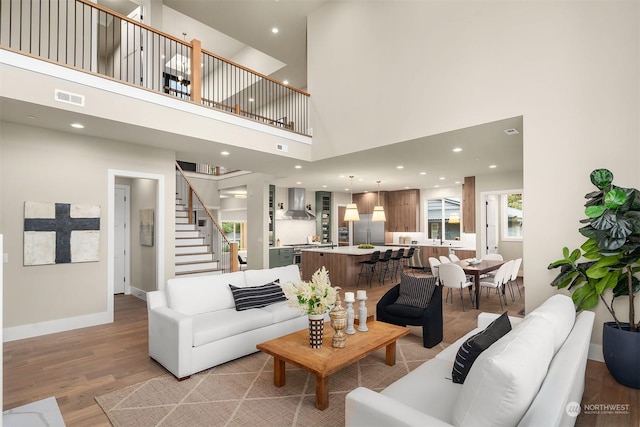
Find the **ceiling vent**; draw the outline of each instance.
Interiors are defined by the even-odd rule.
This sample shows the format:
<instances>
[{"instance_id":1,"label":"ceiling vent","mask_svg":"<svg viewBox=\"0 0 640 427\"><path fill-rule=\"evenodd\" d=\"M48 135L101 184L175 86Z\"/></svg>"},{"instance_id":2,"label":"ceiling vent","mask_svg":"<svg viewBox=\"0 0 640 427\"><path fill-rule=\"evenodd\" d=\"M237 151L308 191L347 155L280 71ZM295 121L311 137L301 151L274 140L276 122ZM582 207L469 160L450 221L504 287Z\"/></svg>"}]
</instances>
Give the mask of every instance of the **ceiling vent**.
<instances>
[{"instance_id":1,"label":"ceiling vent","mask_svg":"<svg viewBox=\"0 0 640 427\"><path fill-rule=\"evenodd\" d=\"M75 94L57 89L55 91L55 100L57 101L71 104L84 107L85 105L85 98L83 95Z\"/></svg>"},{"instance_id":2,"label":"ceiling vent","mask_svg":"<svg viewBox=\"0 0 640 427\"><path fill-rule=\"evenodd\" d=\"M515 135L519 134L519 131L517 129L513 128L509 129L504 130L504 132L508 135Z\"/></svg>"}]
</instances>

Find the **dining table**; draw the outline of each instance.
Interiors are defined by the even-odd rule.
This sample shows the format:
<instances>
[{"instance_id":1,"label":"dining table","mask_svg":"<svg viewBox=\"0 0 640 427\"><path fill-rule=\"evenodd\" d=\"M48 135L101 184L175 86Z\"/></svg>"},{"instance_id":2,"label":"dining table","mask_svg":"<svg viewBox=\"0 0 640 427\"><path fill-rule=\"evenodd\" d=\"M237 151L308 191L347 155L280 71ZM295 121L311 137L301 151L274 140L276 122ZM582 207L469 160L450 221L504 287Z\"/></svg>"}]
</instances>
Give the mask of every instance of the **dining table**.
<instances>
[{"instance_id":1,"label":"dining table","mask_svg":"<svg viewBox=\"0 0 640 427\"><path fill-rule=\"evenodd\" d=\"M469 259L465 260L461 260L454 263L462 267L466 275L472 275L474 279L475 295L475 308L480 310L480 276L499 269L506 261L494 260L480 260L476 263L472 263Z\"/></svg>"}]
</instances>

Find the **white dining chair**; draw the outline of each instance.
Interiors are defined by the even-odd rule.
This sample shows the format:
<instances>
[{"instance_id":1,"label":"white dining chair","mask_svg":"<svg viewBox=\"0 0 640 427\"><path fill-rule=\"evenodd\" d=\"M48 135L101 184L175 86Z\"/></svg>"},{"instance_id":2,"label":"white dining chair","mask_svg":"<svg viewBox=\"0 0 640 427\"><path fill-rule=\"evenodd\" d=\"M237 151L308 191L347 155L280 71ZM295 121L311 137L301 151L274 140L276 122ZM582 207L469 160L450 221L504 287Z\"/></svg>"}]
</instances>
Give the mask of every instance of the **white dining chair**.
<instances>
[{"instance_id":1,"label":"white dining chair","mask_svg":"<svg viewBox=\"0 0 640 427\"><path fill-rule=\"evenodd\" d=\"M439 269L439 277L441 285L448 288L445 302L447 302L452 289L459 289L463 312L464 310L463 288L468 288L473 307L473 296L472 291L473 282L468 279L462 267L457 264L451 263L447 263L445 264L440 264ZM451 295L451 304L453 298Z\"/></svg>"},{"instance_id":2,"label":"white dining chair","mask_svg":"<svg viewBox=\"0 0 640 427\"><path fill-rule=\"evenodd\" d=\"M439 267L441 263L440 262L437 258L433 257L429 257L428 262L429 260L429 266L432 274L438 281L439 279Z\"/></svg>"},{"instance_id":3,"label":"white dining chair","mask_svg":"<svg viewBox=\"0 0 640 427\"><path fill-rule=\"evenodd\" d=\"M501 265L494 276L488 276L483 279L481 279L479 285L483 288L487 288L488 294L491 289L495 289L499 299L500 303L501 311L503 308L502 300L503 296L505 305L507 304L506 296L504 293L504 288L506 280L510 277L511 272L513 263L513 259Z\"/></svg>"},{"instance_id":4,"label":"white dining chair","mask_svg":"<svg viewBox=\"0 0 640 427\"><path fill-rule=\"evenodd\" d=\"M460 258L456 255L454 253L450 253L449 256L450 261L452 262L456 262L460 261Z\"/></svg>"},{"instance_id":5,"label":"white dining chair","mask_svg":"<svg viewBox=\"0 0 640 427\"><path fill-rule=\"evenodd\" d=\"M451 263L450 262L452 261L446 256L442 255L438 257L441 264Z\"/></svg>"},{"instance_id":6,"label":"white dining chair","mask_svg":"<svg viewBox=\"0 0 640 427\"><path fill-rule=\"evenodd\" d=\"M518 282L518 276L520 267L522 262L522 258L518 258L513 260L512 269L508 278L507 283L509 286L511 296L513 301L515 301L515 294L513 290L513 285L515 284L519 294L520 299L522 295Z\"/></svg>"}]
</instances>

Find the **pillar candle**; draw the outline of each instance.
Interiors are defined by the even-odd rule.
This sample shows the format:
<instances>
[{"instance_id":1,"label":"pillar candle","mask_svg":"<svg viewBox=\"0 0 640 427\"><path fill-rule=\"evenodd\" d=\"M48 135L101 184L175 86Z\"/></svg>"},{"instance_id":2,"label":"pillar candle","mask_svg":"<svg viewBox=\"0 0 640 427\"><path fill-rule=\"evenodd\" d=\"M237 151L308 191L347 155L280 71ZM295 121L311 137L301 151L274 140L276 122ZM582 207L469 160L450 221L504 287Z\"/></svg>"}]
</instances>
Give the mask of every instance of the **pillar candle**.
<instances>
[{"instance_id":1,"label":"pillar candle","mask_svg":"<svg viewBox=\"0 0 640 427\"><path fill-rule=\"evenodd\" d=\"M353 302L355 301L354 297L354 293L352 292L345 292L345 301L349 302Z\"/></svg>"},{"instance_id":2,"label":"pillar candle","mask_svg":"<svg viewBox=\"0 0 640 427\"><path fill-rule=\"evenodd\" d=\"M358 290L357 293L357 297L358 299L362 299L366 298L366 291L364 290Z\"/></svg>"}]
</instances>

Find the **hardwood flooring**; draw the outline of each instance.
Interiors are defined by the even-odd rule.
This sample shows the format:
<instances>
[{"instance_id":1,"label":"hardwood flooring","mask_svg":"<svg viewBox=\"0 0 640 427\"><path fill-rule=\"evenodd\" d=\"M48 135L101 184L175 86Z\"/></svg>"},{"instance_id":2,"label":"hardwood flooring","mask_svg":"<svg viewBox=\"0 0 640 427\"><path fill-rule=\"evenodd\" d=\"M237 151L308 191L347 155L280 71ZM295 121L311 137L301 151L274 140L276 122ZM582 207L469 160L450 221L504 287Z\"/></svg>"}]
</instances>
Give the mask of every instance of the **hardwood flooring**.
<instances>
[{"instance_id":1,"label":"hardwood flooring","mask_svg":"<svg viewBox=\"0 0 640 427\"><path fill-rule=\"evenodd\" d=\"M116 295L115 301L114 323L39 337L4 343L4 410L49 397L55 396L67 426L110 426L109 421L95 401L94 397L164 374L167 370L148 357L147 316L146 303L134 296ZM600 413L578 415L577 426L640 426L640 390L631 389L620 385L613 380L603 363L589 361L587 366L586 383L583 403L629 405L628 414L612 415ZM444 319L444 343L449 344L476 326L477 310L471 309L469 296L465 293L465 312L462 311L459 295L454 293L453 303L443 303ZM374 282L371 288L361 286L368 294L367 307L370 314L375 313L375 303L393 285L388 281L382 286ZM482 311L501 312L497 297L493 294L489 296L482 295ZM506 307L510 315L518 316L524 308L524 299L517 299ZM356 287L343 287L342 291L355 291Z\"/></svg>"}]
</instances>

